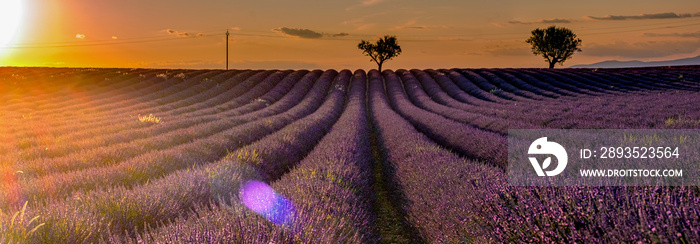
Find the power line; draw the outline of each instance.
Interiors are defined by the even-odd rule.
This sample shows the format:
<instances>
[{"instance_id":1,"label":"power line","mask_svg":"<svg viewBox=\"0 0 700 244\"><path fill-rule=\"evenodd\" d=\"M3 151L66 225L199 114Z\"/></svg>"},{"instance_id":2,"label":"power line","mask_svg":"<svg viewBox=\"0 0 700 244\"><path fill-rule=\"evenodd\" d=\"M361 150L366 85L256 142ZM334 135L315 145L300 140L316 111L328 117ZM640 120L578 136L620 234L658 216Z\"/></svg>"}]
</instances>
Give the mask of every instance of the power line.
<instances>
[{"instance_id":1,"label":"power line","mask_svg":"<svg viewBox=\"0 0 700 244\"><path fill-rule=\"evenodd\" d=\"M58 42L39 42L27 43L30 45L49 45L70 44L74 44L79 43L83 44L106 43L104 42L110 43L128 41L140 41L151 40L166 39L170 38L174 39L181 38L187 38L198 37L197 35L201 35L199 37L202 37L210 35L215 35L220 34L220 31L209 31L205 32L198 32L192 36L188 31L186 36L164 36L160 35L156 36L141 37L127 38L111 39L89 40L74 41Z\"/></svg>"},{"instance_id":2,"label":"power line","mask_svg":"<svg viewBox=\"0 0 700 244\"><path fill-rule=\"evenodd\" d=\"M167 41L184 40L191 40L197 38L197 39L206 38L217 36L222 36L220 35L209 35L211 36L189 37L182 37L154 39L147 40L133 41L122 41L95 43L86 43L66 44L44 45L27 45L7 46L4 48L53 48L74 47L99 46L119 45L128 44L142 43L155 42Z\"/></svg>"}]
</instances>

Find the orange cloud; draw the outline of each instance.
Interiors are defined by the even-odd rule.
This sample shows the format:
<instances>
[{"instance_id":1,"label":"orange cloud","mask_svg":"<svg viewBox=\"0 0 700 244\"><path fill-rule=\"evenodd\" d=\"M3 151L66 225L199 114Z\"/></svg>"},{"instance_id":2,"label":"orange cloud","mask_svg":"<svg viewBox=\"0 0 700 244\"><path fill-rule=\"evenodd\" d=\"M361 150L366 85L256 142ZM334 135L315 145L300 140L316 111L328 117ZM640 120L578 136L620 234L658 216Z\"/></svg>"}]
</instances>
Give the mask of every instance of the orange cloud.
<instances>
[{"instance_id":1,"label":"orange cloud","mask_svg":"<svg viewBox=\"0 0 700 244\"><path fill-rule=\"evenodd\" d=\"M309 29L280 27L281 28L278 28L272 29L272 31L284 34L284 35L297 37L304 38L320 38L324 35L323 34Z\"/></svg>"},{"instance_id":2,"label":"orange cloud","mask_svg":"<svg viewBox=\"0 0 700 244\"><path fill-rule=\"evenodd\" d=\"M166 29L165 31L170 35L175 35L178 37L189 37L193 36L200 37L206 36L202 33L192 34L193 33L185 32L181 32L171 29Z\"/></svg>"},{"instance_id":3,"label":"orange cloud","mask_svg":"<svg viewBox=\"0 0 700 244\"><path fill-rule=\"evenodd\" d=\"M640 19L670 19L683 18L700 17L700 12L696 13L689 13L679 14L671 12L664 13L645 14L633 15L607 15L603 17L585 16L586 19L593 20L619 20Z\"/></svg>"},{"instance_id":4,"label":"orange cloud","mask_svg":"<svg viewBox=\"0 0 700 244\"><path fill-rule=\"evenodd\" d=\"M350 35L351 34L347 33L341 32L342 33L333 34L332 37L342 37Z\"/></svg>"},{"instance_id":5,"label":"orange cloud","mask_svg":"<svg viewBox=\"0 0 700 244\"><path fill-rule=\"evenodd\" d=\"M555 18L552 18L548 19L542 19L534 21L519 21L515 20L507 22L510 24L558 24L569 23L574 22L574 20L566 19Z\"/></svg>"}]
</instances>

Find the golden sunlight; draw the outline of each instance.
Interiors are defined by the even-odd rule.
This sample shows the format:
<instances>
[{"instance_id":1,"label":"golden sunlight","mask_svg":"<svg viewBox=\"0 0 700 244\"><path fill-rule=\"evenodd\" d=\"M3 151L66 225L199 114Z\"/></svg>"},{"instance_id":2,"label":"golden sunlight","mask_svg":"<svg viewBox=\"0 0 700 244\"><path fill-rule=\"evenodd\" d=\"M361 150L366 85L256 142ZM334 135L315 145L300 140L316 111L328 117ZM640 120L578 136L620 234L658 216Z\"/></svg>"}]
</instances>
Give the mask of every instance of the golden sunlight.
<instances>
[{"instance_id":1,"label":"golden sunlight","mask_svg":"<svg viewBox=\"0 0 700 244\"><path fill-rule=\"evenodd\" d=\"M0 48L8 45L13 38L19 26L22 12L21 0L4 0L0 2Z\"/></svg>"}]
</instances>

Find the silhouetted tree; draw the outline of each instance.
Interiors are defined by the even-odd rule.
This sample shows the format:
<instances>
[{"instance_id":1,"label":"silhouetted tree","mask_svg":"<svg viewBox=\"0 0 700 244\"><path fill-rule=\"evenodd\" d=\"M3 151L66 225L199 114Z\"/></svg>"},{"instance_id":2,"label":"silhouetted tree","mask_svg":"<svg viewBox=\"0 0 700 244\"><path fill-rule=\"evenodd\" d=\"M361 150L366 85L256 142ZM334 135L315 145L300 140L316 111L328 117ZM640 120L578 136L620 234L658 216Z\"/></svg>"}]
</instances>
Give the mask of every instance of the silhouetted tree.
<instances>
[{"instance_id":1,"label":"silhouetted tree","mask_svg":"<svg viewBox=\"0 0 700 244\"><path fill-rule=\"evenodd\" d=\"M563 62L568 59L576 52L580 52L582 51L580 47L582 41L569 29L562 27L551 26L546 29L536 29L531 32L532 35L526 42L532 45L532 52L536 55L542 55L549 64L549 68L553 68L556 63L563 65Z\"/></svg>"},{"instance_id":2,"label":"silhouetted tree","mask_svg":"<svg viewBox=\"0 0 700 244\"><path fill-rule=\"evenodd\" d=\"M363 54L372 58L372 60L378 64L378 69L381 73L382 64L387 60L389 60L401 54L401 47L398 45L396 36L391 36L387 35L378 40L375 44L365 40L363 40L358 44L358 48L363 51Z\"/></svg>"}]
</instances>

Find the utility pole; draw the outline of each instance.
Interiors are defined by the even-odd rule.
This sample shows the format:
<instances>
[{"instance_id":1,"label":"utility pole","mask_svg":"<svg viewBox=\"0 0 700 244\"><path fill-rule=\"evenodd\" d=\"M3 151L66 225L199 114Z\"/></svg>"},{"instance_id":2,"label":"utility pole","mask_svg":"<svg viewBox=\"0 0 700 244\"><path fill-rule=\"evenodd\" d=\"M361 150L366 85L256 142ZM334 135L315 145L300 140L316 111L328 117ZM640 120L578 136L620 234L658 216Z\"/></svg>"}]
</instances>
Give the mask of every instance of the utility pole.
<instances>
[{"instance_id":1,"label":"utility pole","mask_svg":"<svg viewBox=\"0 0 700 244\"><path fill-rule=\"evenodd\" d=\"M229 60L228 55L229 52L228 51L229 35L229 32L227 28L226 37L226 70L228 70L228 64Z\"/></svg>"}]
</instances>

